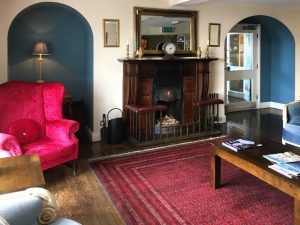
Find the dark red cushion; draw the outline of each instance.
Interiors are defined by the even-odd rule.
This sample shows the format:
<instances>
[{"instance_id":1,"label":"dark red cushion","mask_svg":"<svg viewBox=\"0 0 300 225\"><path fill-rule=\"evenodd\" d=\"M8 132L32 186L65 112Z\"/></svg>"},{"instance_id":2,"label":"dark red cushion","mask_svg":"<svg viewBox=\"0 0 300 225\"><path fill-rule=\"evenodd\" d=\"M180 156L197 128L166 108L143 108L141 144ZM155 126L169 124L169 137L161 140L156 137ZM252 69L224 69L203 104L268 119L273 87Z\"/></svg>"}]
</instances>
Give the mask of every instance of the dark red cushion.
<instances>
[{"instance_id":1,"label":"dark red cushion","mask_svg":"<svg viewBox=\"0 0 300 225\"><path fill-rule=\"evenodd\" d=\"M9 127L9 134L10 134L16 137L16 138L21 145L30 143L38 139L41 135L41 130L39 125L36 121L29 119L21 119L12 123Z\"/></svg>"}]
</instances>

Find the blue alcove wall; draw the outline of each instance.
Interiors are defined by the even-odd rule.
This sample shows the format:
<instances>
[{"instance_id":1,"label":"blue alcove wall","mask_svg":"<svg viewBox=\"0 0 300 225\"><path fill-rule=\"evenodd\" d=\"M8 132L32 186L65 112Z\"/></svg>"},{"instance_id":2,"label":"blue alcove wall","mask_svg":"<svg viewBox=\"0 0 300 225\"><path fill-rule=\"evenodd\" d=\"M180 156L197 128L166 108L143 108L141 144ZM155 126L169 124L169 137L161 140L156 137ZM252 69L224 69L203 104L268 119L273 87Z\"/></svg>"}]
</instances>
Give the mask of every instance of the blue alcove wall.
<instances>
[{"instance_id":1,"label":"blue alcove wall","mask_svg":"<svg viewBox=\"0 0 300 225\"><path fill-rule=\"evenodd\" d=\"M48 45L50 55L43 57L42 66L42 78L47 82L60 82L64 84L67 90L72 96L74 102L83 102L82 106L85 116L85 124L93 130L93 38L91 28L82 15L72 8L64 4L45 2L32 5L19 13L14 19L10 26L8 37L8 80L19 80L36 81L39 76L39 68L38 57L32 55L34 43L38 41L45 41Z\"/></svg>"},{"instance_id":2,"label":"blue alcove wall","mask_svg":"<svg viewBox=\"0 0 300 225\"><path fill-rule=\"evenodd\" d=\"M239 23L260 24L261 26L261 87L260 85L261 93L261 102L273 102L285 104L294 100L295 98L295 41L293 36L287 27L279 21L271 17L265 16L253 16L242 21Z\"/></svg>"}]
</instances>

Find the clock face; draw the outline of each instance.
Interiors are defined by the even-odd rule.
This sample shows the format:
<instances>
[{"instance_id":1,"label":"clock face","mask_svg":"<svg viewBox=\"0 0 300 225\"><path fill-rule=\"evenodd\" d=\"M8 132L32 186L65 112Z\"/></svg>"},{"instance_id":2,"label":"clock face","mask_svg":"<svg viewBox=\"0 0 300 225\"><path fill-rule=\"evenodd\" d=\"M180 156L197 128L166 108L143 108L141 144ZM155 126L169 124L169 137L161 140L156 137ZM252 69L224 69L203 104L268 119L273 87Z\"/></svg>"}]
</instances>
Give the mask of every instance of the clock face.
<instances>
[{"instance_id":1,"label":"clock face","mask_svg":"<svg viewBox=\"0 0 300 225\"><path fill-rule=\"evenodd\" d=\"M166 42L163 46L162 48L164 52L165 53L171 55L173 55L175 53L176 49L176 45L174 43L170 42Z\"/></svg>"}]
</instances>

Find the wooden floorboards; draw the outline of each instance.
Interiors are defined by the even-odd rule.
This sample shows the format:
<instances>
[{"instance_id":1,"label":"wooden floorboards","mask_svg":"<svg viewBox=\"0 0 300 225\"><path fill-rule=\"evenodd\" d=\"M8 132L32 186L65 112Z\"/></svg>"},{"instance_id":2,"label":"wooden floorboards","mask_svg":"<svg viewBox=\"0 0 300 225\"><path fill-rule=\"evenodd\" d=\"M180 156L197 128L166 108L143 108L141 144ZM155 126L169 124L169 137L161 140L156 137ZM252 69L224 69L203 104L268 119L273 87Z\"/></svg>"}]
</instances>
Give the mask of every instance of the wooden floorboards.
<instances>
[{"instance_id":1,"label":"wooden floorboards","mask_svg":"<svg viewBox=\"0 0 300 225\"><path fill-rule=\"evenodd\" d=\"M99 182L89 165L88 159L101 156L115 154L131 151L133 150L127 144L113 146L109 146L100 142L92 143L82 140L80 142L79 171L77 176L73 178L71 169L63 165L50 169L44 172L46 187L54 196L58 205L58 215L73 219L85 225L108 225L125 224L120 214L119 214L109 198L105 190ZM265 109L261 110L252 110L227 114L227 123L222 128L223 133L234 137L261 138L270 138L276 141L280 142L282 129L281 111L272 109Z\"/></svg>"},{"instance_id":2,"label":"wooden floorboards","mask_svg":"<svg viewBox=\"0 0 300 225\"><path fill-rule=\"evenodd\" d=\"M46 187L54 196L57 202L59 215L65 217L73 219L85 225L108 225L125 224L121 217L115 209L111 201L108 197L104 189L89 166L87 159L79 159L79 173L75 178L72 174L72 170L64 165L53 168L44 172L46 183Z\"/></svg>"}]
</instances>

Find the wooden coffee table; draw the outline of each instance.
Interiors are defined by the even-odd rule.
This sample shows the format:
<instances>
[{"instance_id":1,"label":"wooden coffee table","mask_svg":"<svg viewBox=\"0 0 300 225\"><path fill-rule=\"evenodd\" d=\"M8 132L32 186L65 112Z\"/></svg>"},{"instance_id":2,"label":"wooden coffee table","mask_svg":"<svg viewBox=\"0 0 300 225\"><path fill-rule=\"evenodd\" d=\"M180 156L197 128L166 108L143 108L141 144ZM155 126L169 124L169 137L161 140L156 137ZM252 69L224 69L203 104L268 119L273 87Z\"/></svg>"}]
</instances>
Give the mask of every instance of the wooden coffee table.
<instances>
[{"instance_id":1,"label":"wooden coffee table","mask_svg":"<svg viewBox=\"0 0 300 225\"><path fill-rule=\"evenodd\" d=\"M17 191L31 187L40 187L45 185L45 182L42 169L41 168L39 157L37 154L29 154L27 155L17 156L4 158L0 158L0 193L3 193Z\"/></svg>"},{"instance_id":2,"label":"wooden coffee table","mask_svg":"<svg viewBox=\"0 0 300 225\"><path fill-rule=\"evenodd\" d=\"M212 187L216 189L221 187L221 158L240 168L260 179L294 198L294 225L300 225L300 179L293 178L293 179L284 176L268 168L268 165L273 164L266 159L261 156L267 154L289 151L293 151L295 153L300 155L300 149L290 148L279 143L274 142L269 140L264 142L262 147L255 147L255 148L237 152L235 152L223 146L221 142L214 143L212 146L211 157L211 183Z\"/></svg>"}]
</instances>

